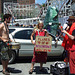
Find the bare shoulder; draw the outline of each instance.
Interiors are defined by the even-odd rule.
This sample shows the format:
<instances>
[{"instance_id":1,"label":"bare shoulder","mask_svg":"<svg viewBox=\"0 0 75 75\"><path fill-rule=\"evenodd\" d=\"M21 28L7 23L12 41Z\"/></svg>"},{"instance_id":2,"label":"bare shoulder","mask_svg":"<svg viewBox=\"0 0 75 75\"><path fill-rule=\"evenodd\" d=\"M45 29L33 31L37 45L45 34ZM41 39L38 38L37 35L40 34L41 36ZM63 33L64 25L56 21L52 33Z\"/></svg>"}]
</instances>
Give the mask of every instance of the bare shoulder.
<instances>
[{"instance_id":1,"label":"bare shoulder","mask_svg":"<svg viewBox=\"0 0 75 75\"><path fill-rule=\"evenodd\" d=\"M34 34L37 30L38 29L34 29Z\"/></svg>"},{"instance_id":2,"label":"bare shoulder","mask_svg":"<svg viewBox=\"0 0 75 75\"><path fill-rule=\"evenodd\" d=\"M45 32L48 32L46 31L48 30L44 29Z\"/></svg>"},{"instance_id":3,"label":"bare shoulder","mask_svg":"<svg viewBox=\"0 0 75 75\"><path fill-rule=\"evenodd\" d=\"M1 23L0 25L0 29L4 27L4 23Z\"/></svg>"}]
</instances>

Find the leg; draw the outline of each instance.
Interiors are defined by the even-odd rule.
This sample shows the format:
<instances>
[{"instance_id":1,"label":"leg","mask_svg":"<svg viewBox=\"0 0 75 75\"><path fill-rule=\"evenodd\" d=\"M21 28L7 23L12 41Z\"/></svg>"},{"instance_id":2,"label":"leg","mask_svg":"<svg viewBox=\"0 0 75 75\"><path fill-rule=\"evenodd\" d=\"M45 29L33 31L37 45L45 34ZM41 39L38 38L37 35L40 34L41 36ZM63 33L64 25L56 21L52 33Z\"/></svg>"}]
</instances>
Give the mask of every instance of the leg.
<instances>
[{"instance_id":1,"label":"leg","mask_svg":"<svg viewBox=\"0 0 75 75\"><path fill-rule=\"evenodd\" d=\"M40 63L40 71L44 72L43 65L43 63Z\"/></svg>"},{"instance_id":2,"label":"leg","mask_svg":"<svg viewBox=\"0 0 75 75\"><path fill-rule=\"evenodd\" d=\"M7 69L6 62L8 61L4 60L6 61L2 60L2 63L3 69L2 73L6 75L10 75L11 74L7 72L6 69Z\"/></svg>"},{"instance_id":3,"label":"leg","mask_svg":"<svg viewBox=\"0 0 75 75\"><path fill-rule=\"evenodd\" d=\"M30 72L29 70L29 74L32 74L34 65L36 63L32 62Z\"/></svg>"},{"instance_id":4,"label":"leg","mask_svg":"<svg viewBox=\"0 0 75 75\"><path fill-rule=\"evenodd\" d=\"M2 73L6 75L10 75L6 70L8 65L8 61L9 57L8 54L7 50L8 52L8 48L6 44L7 43L2 42L1 49L1 58L3 69Z\"/></svg>"},{"instance_id":5,"label":"leg","mask_svg":"<svg viewBox=\"0 0 75 75\"><path fill-rule=\"evenodd\" d=\"M6 60L6 66L5 64L6 70L8 68L8 64L9 60Z\"/></svg>"},{"instance_id":6,"label":"leg","mask_svg":"<svg viewBox=\"0 0 75 75\"><path fill-rule=\"evenodd\" d=\"M33 62L32 62L31 67L32 71L35 63Z\"/></svg>"},{"instance_id":7,"label":"leg","mask_svg":"<svg viewBox=\"0 0 75 75\"><path fill-rule=\"evenodd\" d=\"M3 72L5 72L6 68L6 61L2 60Z\"/></svg>"},{"instance_id":8,"label":"leg","mask_svg":"<svg viewBox=\"0 0 75 75\"><path fill-rule=\"evenodd\" d=\"M40 63L40 71L42 69L43 65L43 63Z\"/></svg>"}]
</instances>

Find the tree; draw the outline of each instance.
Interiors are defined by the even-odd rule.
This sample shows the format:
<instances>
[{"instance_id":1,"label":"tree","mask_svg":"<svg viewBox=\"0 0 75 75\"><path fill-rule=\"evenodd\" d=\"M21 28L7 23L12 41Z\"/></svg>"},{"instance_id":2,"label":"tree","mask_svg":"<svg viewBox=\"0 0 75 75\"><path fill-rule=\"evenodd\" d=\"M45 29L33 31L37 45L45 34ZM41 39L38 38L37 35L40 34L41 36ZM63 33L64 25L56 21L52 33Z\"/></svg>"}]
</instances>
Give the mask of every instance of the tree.
<instances>
[{"instance_id":1,"label":"tree","mask_svg":"<svg viewBox=\"0 0 75 75\"><path fill-rule=\"evenodd\" d=\"M3 22L3 13L1 13L0 16L1 18L1 22Z\"/></svg>"},{"instance_id":2,"label":"tree","mask_svg":"<svg viewBox=\"0 0 75 75\"><path fill-rule=\"evenodd\" d=\"M45 7L45 4L42 4L42 7Z\"/></svg>"}]
</instances>

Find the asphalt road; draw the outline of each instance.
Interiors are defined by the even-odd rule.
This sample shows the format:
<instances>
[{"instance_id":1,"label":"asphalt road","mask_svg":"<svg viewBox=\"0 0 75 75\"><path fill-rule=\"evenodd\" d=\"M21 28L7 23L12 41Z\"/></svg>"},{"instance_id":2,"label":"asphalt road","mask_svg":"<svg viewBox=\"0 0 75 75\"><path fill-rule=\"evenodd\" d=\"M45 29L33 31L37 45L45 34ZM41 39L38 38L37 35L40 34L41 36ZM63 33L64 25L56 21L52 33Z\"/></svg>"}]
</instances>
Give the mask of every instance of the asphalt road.
<instances>
[{"instance_id":1,"label":"asphalt road","mask_svg":"<svg viewBox=\"0 0 75 75\"><path fill-rule=\"evenodd\" d=\"M11 72L10 75L31 75L28 73L30 69L31 66L31 58L20 58L15 60L15 62L13 64L9 64L9 66L8 66L10 68ZM44 68L44 72L41 72L39 71L39 63L37 63L35 64L34 71L32 75L53 75L53 74L50 74L50 65L53 64L55 61L62 61L61 59L53 59L53 58L52 59L48 59L46 64L43 65L43 68ZM0 75L4 75L2 74L2 65L0 64ZM53 59L53 60L52 59Z\"/></svg>"}]
</instances>

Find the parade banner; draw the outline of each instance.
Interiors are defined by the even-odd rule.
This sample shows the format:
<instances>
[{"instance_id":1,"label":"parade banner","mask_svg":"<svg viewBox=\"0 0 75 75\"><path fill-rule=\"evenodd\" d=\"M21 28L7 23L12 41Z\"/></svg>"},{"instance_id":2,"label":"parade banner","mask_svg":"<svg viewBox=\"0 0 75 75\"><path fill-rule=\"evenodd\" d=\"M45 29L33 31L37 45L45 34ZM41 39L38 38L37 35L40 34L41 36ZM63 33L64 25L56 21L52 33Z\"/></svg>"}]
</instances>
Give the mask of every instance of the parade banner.
<instances>
[{"instance_id":1,"label":"parade banner","mask_svg":"<svg viewBox=\"0 0 75 75\"><path fill-rule=\"evenodd\" d=\"M52 41L52 37L50 35L49 37L43 36L36 36L36 40L35 51L47 52L51 52Z\"/></svg>"}]
</instances>

